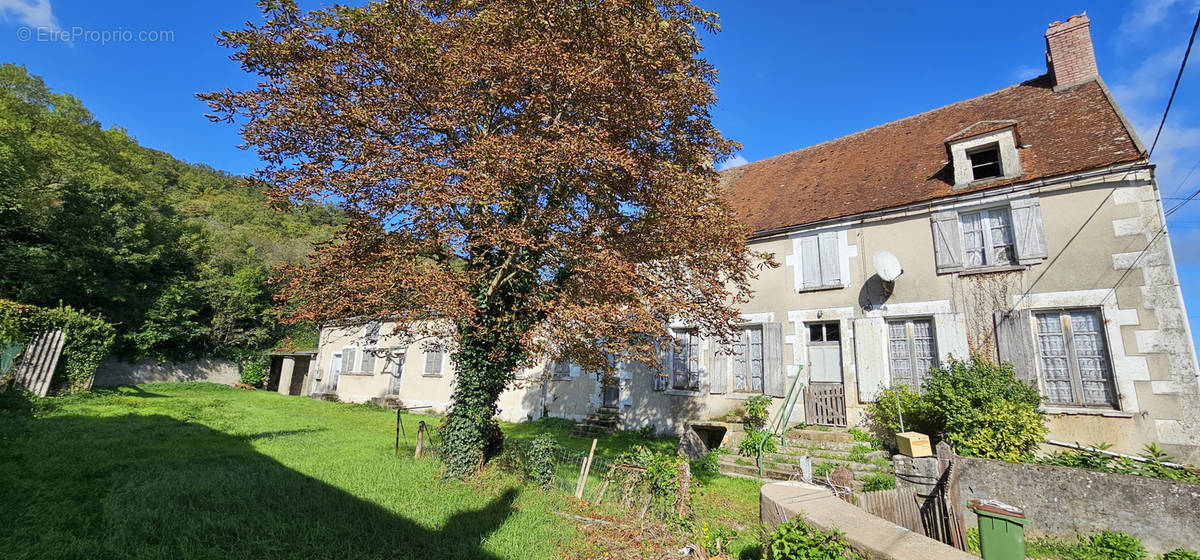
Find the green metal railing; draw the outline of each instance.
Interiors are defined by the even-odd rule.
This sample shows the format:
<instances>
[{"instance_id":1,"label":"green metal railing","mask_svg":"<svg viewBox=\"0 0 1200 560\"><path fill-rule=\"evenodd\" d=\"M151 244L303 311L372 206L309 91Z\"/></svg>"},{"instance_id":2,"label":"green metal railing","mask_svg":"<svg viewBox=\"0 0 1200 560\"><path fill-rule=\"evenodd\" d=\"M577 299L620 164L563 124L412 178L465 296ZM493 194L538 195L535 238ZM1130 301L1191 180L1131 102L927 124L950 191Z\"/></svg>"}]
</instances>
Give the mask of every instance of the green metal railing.
<instances>
[{"instance_id":1,"label":"green metal railing","mask_svg":"<svg viewBox=\"0 0 1200 560\"><path fill-rule=\"evenodd\" d=\"M803 391L796 391L800 381L803 366L798 366L796 376L786 396L782 407L776 415L775 420L770 423L767 436L762 438L759 443L756 462L758 467L758 474L761 480L763 473L763 449L768 438L774 437L776 430L779 430L780 446L784 445L787 427L792 410Z\"/></svg>"}]
</instances>

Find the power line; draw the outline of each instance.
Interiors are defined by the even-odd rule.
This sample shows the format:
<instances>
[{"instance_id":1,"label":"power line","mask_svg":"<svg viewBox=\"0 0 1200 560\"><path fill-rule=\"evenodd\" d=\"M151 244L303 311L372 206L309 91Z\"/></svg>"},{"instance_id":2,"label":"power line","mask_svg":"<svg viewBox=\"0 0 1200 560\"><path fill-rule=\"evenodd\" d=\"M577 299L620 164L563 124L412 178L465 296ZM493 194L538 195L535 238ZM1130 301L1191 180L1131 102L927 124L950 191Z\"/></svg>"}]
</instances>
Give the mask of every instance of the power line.
<instances>
[{"instance_id":1,"label":"power line","mask_svg":"<svg viewBox=\"0 0 1200 560\"><path fill-rule=\"evenodd\" d=\"M1200 12L1198 12L1196 21L1193 28L1181 65L1180 69L1177 75L1162 118L1150 150L1148 156L1153 154L1154 151L1164 126L1182 77L1198 30L1200 30Z\"/></svg>"}]
</instances>

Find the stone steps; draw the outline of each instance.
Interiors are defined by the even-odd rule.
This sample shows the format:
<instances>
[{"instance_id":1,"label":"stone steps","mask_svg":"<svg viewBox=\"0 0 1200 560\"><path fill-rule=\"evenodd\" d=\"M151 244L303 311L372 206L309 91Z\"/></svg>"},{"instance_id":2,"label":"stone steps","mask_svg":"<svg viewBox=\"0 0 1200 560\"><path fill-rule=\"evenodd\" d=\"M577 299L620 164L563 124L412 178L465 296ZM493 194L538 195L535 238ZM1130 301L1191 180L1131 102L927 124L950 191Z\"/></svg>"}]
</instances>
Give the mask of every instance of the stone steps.
<instances>
[{"instance_id":1,"label":"stone steps","mask_svg":"<svg viewBox=\"0 0 1200 560\"><path fill-rule=\"evenodd\" d=\"M878 473L890 473L890 466L875 465L875 464L838 459L834 459L810 456L814 469L821 463L827 463L839 466L844 466L852 472L858 478ZM764 466L769 466L783 470L794 470L800 457L775 453L773 454L763 454Z\"/></svg>"},{"instance_id":2,"label":"stone steps","mask_svg":"<svg viewBox=\"0 0 1200 560\"><path fill-rule=\"evenodd\" d=\"M617 409L605 408L601 408L596 411L587 415L582 421L575 425L571 432L571 436L582 437L596 437L609 434L617 430L619 419L619 413Z\"/></svg>"}]
</instances>

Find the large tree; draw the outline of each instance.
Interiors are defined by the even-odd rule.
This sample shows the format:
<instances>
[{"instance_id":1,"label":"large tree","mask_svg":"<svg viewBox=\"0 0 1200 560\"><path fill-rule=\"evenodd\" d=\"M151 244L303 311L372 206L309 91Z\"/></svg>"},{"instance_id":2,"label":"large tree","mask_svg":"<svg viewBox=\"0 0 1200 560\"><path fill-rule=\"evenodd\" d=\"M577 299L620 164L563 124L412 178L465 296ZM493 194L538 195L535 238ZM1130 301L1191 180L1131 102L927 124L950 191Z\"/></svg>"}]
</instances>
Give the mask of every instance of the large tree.
<instances>
[{"instance_id":1,"label":"large tree","mask_svg":"<svg viewBox=\"0 0 1200 560\"><path fill-rule=\"evenodd\" d=\"M265 21L220 36L245 70L259 77L254 89L203 94L218 119L241 123L243 138L263 159L257 178L271 186L280 201L334 200L353 217L339 240L316 253L307 266L291 268L284 291L295 320L325 321L353 316L390 318L410 340L452 340L456 375L451 408L443 428L448 474L459 477L476 469L496 447L496 401L518 369L546 359L570 359L588 369L611 375L610 354L645 363L659 375L658 348L669 342L668 321L686 322L710 337L730 337L756 267L767 258L746 249L746 231L721 199L714 165L738 147L712 127L716 70L701 57L700 33L717 31L717 16L681 0L395 0L302 13L291 1L264 2Z\"/></svg>"}]
</instances>

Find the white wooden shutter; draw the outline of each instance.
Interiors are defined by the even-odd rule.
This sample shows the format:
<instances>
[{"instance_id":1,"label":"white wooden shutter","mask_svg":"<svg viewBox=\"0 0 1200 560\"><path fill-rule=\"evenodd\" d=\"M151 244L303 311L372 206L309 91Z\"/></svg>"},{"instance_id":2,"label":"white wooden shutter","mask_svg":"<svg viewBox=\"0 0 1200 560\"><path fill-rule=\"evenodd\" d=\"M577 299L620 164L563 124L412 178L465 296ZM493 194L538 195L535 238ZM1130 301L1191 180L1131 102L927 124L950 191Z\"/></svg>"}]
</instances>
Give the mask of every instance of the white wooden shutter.
<instances>
[{"instance_id":1,"label":"white wooden shutter","mask_svg":"<svg viewBox=\"0 0 1200 560\"><path fill-rule=\"evenodd\" d=\"M1033 331L1032 314L1030 310L1020 310L1007 314L1002 311L994 311L997 352L1001 362L1008 362L1013 365L1017 377L1037 387L1037 369L1038 353Z\"/></svg>"},{"instance_id":2,"label":"white wooden shutter","mask_svg":"<svg viewBox=\"0 0 1200 560\"><path fill-rule=\"evenodd\" d=\"M882 317L858 318L854 322L854 336L858 399L860 403L874 402L883 388L889 385L887 344L888 340L887 325Z\"/></svg>"},{"instance_id":3,"label":"white wooden shutter","mask_svg":"<svg viewBox=\"0 0 1200 560\"><path fill-rule=\"evenodd\" d=\"M356 348L352 347L345 347L342 352L341 373L353 373L356 362Z\"/></svg>"},{"instance_id":4,"label":"white wooden shutter","mask_svg":"<svg viewBox=\"0 0 1200 560\"><path fill-rule=\"evenodd\" d=\"M424 373L428 375L440 375L442 372L443 352L440 347L432 346L425 347L425 354Z\"/></svg>"},{"instance_id":5,"label":"white wooden shutter","mask_svg":"<svg viewBox=\"0 0 1200 560\"><path fill-rule=\"evenodd\" d=\"M782 327L781 323L763 323L763 367L764 393L770 396L779 397L784 397L786 392L785 381L786 377L783 370L783 346Z\"/></svg>"},{"instance_id":6,"label":"white wooden shutter","mask_svg":"<svg viewBox=\"0 0 1200 560\"><path fill-rule=\"evenodd\" d=\"M708 371L710 394L725 394L728 390L729 356L720 352L722 346L714 340L712 346L715 348L711 354L709 371Z\"/></svg>"},{"instance_id":7,"label":"white wooden shutter","mask_svg":"<svg viewBox=\"0 0 1200 560\"><path fill-rule=\"evenodd\" d=\"M839 251L838 236L836 232L828 232L819 234L819 247L821 282L823 286L837 286L841 285L839 258Z\"/></svg>"},{"instance_id":8,"label":"white wooden shutter","mask_svg":"<svg viewBox=\"0 0 1200 560\"><path fill-rule=\"evenodd\" d=\"M364 348L361 361L361 372L365 375L374 375L375 371L376 359L374 352L375 348Z\"/></svg>"},{"instance_id":9,"label":"white wooden shutter","mask_svg":"<svg viewBox=\"0 0 1200 560\"><path fill-rule=\"evenodd\" d=\"M1024 198L1011 201L1011 212L1014 241L1018 262L1023 265L1036 264L1048 256L1041 209L1037 200Z\"/></svg>"},{"instance_id":10,"label":"white wooden shutter","mask_svg":"<svg viewBox=\"0 0 1200 560\"><path fill-rule=\"evenodd\" d=\"M820 254L818 236L814 235L802 237L801 240L802 288L807 289L821 287Z\"/></svg>"},{"instance_id":11,"label":"white wooden shutter","mask_svg":"<svg viewBox=\"0 0 1200 560\"><path fill-rule=\"evenodd\" d=\"M939 274L960 271L963 267L962 235L957 213L952 211L934 213L931 219L935 256L936 270Z\"/></svg>"},{"instance_id":12,"label":"white wooden shutter","mask_svg":"<svg viewBox=\"0 0 1200 560\"><path fill-rule=\"evenodd\" d=\"M966 360L970 358L966 332L965 317L963 313L940 313L934 315L934 332L936 339L936 349L938 353L938 363L945 363L950 356L960 360Z\"/></svg>"}]
</instances>

